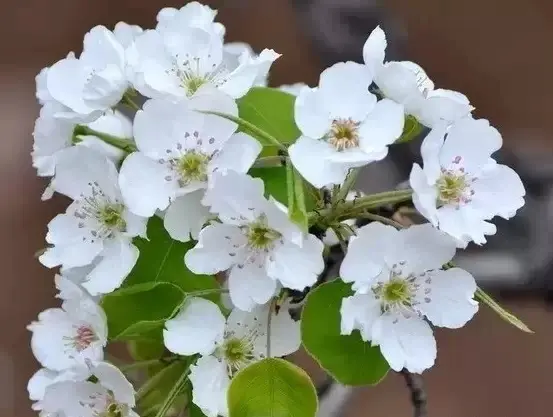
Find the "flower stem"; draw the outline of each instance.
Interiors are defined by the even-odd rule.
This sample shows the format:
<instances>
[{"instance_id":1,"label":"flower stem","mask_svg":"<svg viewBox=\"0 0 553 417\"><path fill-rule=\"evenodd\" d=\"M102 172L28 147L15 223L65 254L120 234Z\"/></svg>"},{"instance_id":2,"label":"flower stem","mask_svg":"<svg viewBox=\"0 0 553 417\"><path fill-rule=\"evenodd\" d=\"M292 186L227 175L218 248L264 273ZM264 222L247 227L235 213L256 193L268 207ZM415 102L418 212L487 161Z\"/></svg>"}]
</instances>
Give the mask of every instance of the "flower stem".
<instances>
[{"instance_id":1,"label":"flower stem","mask_svg":"<svg viewBox=\"0 0 553 417\"><path fill-rule=\"evenodd\" d=\"M378 215L374 213L366 212L361 214L360 214L356 217L361 218L363 218L375 221L378 221L385 224L390 225L396 228L397 229L401 229L405 228L405 226L398 222L392 219L379 215Z\"/></svg>"},{"instance_id":2,"label":"flower stem","mask_svg":"<svg viewBox=\"0 0 553 417\"><path fill-rule=\"evenodd\" d=\"M73 143L77 143L81 141L80 136L95 136L100 139L106 143L124 151L128 153L136 152L137 148L132 139L126 138L122 138L118 137L94 130L84 125L78 125L75 129L73 136Z\"/></svg>"},{"instance_id":3,"label":"flower stem","mask_svg":"<svg viewBox=\"0 0 553 417\"><path fill-rule=\"evenodd\" d=\"M164 378L166 374L170 372L173 368L180 363L176 361L169 365L158 372L144 383L137 391L135 397L137 402L146 396L151 390L156 388L159 382Z\"/></svg>"},{"instance_id":4,"label":"flower stem","mask_svg":"<svg viewBox=\"0 0 553 417\"><path fill-rule=\"evenodd\" d=\"M427 404L427 396L424 387L422 376L408 372L405 368L401 372L403 375L411 395L411 400L414 410L413 417L428 417Z\"/></svg>"},{"instance_id":5,"label":"flower stem","mask_svg":"<svg viewBox=\"0 0 553 417\"><path fill-rule=\"evenodd\" d=\"M235 116L223 113L212 111L202 111L202 113L215 115L237 123L242 129L246 133L250 133L261 141L263 145L272 145L276 146L280 149L286 151L286 147L272 135L251 123L245 120Z\"/></svg>"},{"instance_id":6,"label":"flower stem","mask_svg":"<svg viewBox=\"0 0 553 417\"><path fill-rule=\"evenodd\" d=\"M152 365L156 365L165 362L172 362L176 360L176 357L170 357L166 358L163 358L155 359L140 361L126 365L124 365L120 366L120 370L123 372L127 372L138 369L144 368Z\"/></svg>"},{"instance_id":7,"label":"flower stem","mask_svg":"<svg viewBox=\"0 0 553 417\"><path fill-rule=\"evenodd\" d=\"M338 203L346 199L348 193L355 183L359 173L361 169L355 168L350 170L343 185L340 188L337 194L336 198L336 202Z\"/></svg>"},{"instance_id":8,"label":"flower stem","mask_svg":"<svg viewBox=\"0 0 553 417\"><path fill-rule=\"evenodd\" d=\"M171 407L173 403L180 394L185 386L190 372L190 367L188 367L185 372L181 375L172 388L163 402L155 416L156 417L165 417L166 413Z\"/></svg>"},{"instance_id":9,"label":"flower stem","mask_svg":"<svg viewBox=\"0 0 553 417\"><path fill-rule=\"evenodd\" d=\"M136 111L141 110L140 106L131 98L134 96L136 96L136 92L133 90L131 90L132 92L127 91L123 96L121 99L120 104L125 105L131 109Z\"/></svg>"}]
</instances>

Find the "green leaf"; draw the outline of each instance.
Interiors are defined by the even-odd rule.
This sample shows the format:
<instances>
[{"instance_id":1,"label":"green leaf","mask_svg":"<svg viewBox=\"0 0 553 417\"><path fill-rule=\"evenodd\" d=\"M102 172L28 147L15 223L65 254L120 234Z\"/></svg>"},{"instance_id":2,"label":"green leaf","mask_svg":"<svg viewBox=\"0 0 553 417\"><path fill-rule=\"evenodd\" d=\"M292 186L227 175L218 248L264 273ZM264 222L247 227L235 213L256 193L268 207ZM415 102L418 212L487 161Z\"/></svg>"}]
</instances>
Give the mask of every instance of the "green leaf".
<instances>
[{"instance_id":1,"label":"green leaf","mask_svg":"<svg viewBox=\"0 0 553 417\"><path fill-rule=\"evenodd\" d=\"M395 141L396 144L405 143L410 141L414 139L423 131L424 127L414 116L408 115L405 119L404 128L402 134L399 139Z\"/></svg>"},{"instance_id":2,"label":"green leaf","mask_svg":"<svg viewBox=\"0 0 553 417\"><path fill-rule=\"evenodd\" d=\"M262 87L254 87L243 97L237 100L240 118L244 119L276 138L279 142L287 145L293 143L301 134L295 123L294 116L294 112L295 96L277 89ZM278 150L276 146L266 146L261 156L276 155Z\"/></svg>"},{"instance_id":3,"label":"green leaf","mask_svg":"<svg viewBox=\"0 0 553 417\"><path fill-rule=\"evenodd\" d=\"M289 216L291 220L302 228L302 230L307 231L308 227L308 220L305 200L304 181L301 176L291 163L286 164L287 178L287 184L288 206Z\"/></svg>"},{"instance_id":4,"label":"green leaf","mask_svg":"<svg viewBox=\"0 0 553 417\"><path fill-rule=\"evenodd\" d=\"M109 336L111 340L129 340L142 338L155 340L159 338L165 321L173 316L182 303L186 295L181 288L171 283L165 282L149 282L123 288L106 295L101 302L106 313L108 321Z\"/></svg>"},{"instance_id":5,"label":"green leaf","mask_svg":"<svg viewBox=\"0 0 553 417\"><path fill-rule=\"evenodd\" d=\"M188 413L188 417L206 417L205 415L198 406L191 402L189 406Z\"/></svg>"},{"instance_id":6,"label":"green leaf","mask_svg":"<svg viewBox=\"0 0 553 417\"><path fill-rule=\"evenodd\" d=\"M186 292L218 288L218 284L213 276L193 274L185 265L184 258L185 253L194 246L193 242L183 243L172 239L166 231L163 225L163 220L156 216L149 219L147 233L148 239L137 238L133 241L140 251L139 258L135 266L125 281L124 287L133 286L140 283L153 282L173 283Z\"/></svg>"},{"instance_id":7,"label":"green leaf","mask_svg":"<svg viewBox=\"0 0 553 417\"><path fill-rule=\"evenodd\" d=\"M132 340L127 343L127 347L128 351L132 358L136 361L143 361L153 359L161 358L164 354L165 348L162 337L157 338L148 339L140 340Z\"/></svg>"},{"instance_id":8,"label":"green leaf","mask_svg":"<svg viewBox=\"0 0 553 417\"><path fill-rule=\"evenodd\" d=\"M189 366L187 362L180 360L164 366L143 383L137 392L137 399L141 410L151 410L151 412L158 411L171 390L182 375L186 373ZM184 408L187 396L181 393L181 397L179 401Z\"/></svg>"},{"instance_id":9,"label":"green leaf","mask_svg":"<svg viewBox=\"0 0 553 417\"><path fill-rule=\"evenodd\" d=\"M340 334L340 309L343 298L352 295L350 286L338 279L322 285L309 294L302 313L301 328L303 345L310 355L314 357L322 367L338 381L346 385L372 385L381 381L389 370L389 365L383 357L378 347L371 347L369 343L362 340L358 332L345 336Z\"/></svg>"},{"instance_id":10,"label":"green leaf","mask_svg":"<svg viewBox=\"0 0 553 417\"><path fill-rule=\"evenodd\" d=\"M502 319L514 326L520 330L527 333L534 333L524 322L505 309L499 304L490 296L481 289L477 288L475 296L479 301L485 304L498 314Z\"/></svg>"},{"instance_id":11,"label":"green leaf","mask_svg":"<svg viewBox=\"0 0 553 417\"><path fill-rule=\"evenodd\" d=\"M316 391L308 375L301 369L285 360L274 358L268 358L245 368L232 379L228 392L229 417L315 417L318 406Z\"/></svg>"}]
</instances>

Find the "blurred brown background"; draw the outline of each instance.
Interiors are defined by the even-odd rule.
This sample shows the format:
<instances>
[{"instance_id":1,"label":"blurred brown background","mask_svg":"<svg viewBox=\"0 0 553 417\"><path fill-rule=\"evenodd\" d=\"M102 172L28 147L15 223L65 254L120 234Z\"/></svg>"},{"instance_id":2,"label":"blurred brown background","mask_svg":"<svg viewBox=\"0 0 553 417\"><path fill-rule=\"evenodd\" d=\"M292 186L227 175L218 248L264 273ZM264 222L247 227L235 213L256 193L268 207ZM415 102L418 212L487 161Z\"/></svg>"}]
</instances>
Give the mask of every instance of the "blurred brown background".
<instances>
[{"instance_id":1,"label":"blurred brown background","mask_svg":"<svg viewBox=\"0 0 553 417\"><path fill-rule=\"evenodd\" d=\"M29 336L24 326L41 310L53 304L53 273L43 268L33 257L34 252L43 246L47 223L64 203L60 201L41 203L40 198L45 183L35 177L29 154L32 144L31 133L38 109L34 96L34 77L43 66L49 65L71 50L80 51L83 33L98 23L110 26L121 20L147 27L154 26L156 11L163 6L182 6L180 1L93 0L5 0L2 4L0 32L0 125L2 131L0 191L2 198L0 261L4 268L0 305L2 332L0 339L0 417L32 416L25 388L27 380L37 367L29 349ZM516 154L535 154L553 162L552 141L553 56L549 47L553 42L553 2L546 0L466 0L462 2L389 0L382 8L403 28L408 56L425 67L438 85L462 91L469 96L479 115L489 118L503 133L507 146ZM552 415L550 403L553 397L552 316L539 298L526 297L522 299L511 298L507 305L537 332L533 336L520 333L483 308L476 320L460 331L439 332L438 366L425 374L429 397L430 417L548 417ZM248 41L255 48L271 47L284 55L273 68L272 85L302 81L315 85L324 60L313 46L309 31L288 0L226 0L207 2L220 10L219 20L227 26L227 39ZM358 390L344 411L343 416L402 417L412 414L402 377L391 375L377 388ZM334 0L334 6L338 11L343 0ZM330 37L336 28L324 27ZM353 0L357 7L363 7L363 0ZM374 28L366 27L367 34Z\"/></svg>"}]
</instances>

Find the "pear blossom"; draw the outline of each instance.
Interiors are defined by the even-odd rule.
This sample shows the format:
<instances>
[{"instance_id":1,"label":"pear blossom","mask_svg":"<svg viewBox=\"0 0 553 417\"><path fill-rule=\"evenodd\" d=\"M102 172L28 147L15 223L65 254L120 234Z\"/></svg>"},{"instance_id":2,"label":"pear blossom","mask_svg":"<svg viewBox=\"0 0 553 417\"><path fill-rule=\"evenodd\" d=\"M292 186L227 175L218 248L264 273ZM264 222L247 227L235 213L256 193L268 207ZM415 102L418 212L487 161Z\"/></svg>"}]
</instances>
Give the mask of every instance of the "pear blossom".
<instances>
[{"instance_id":1,"label":"pear blossom","mask_svg":"<svg viewBox=\"0 0 553 417\"><path fill-rule=\"evenodd\" d=\"M118 173L112 162L103 155L84 147L74 147L65 150L58 162L52 186L57 192L66 195L74 200L64 213L56 216L49 224L46 239L51 246L38 258L42 264L50 268L60 265L65 268L81 267L94 263L95 267L90 271L82 285L90 294L95 295L108 293L119 287L138 259L138 250L132 243L132 237L145 236L147 219L131 213L124 204L118 185Z\"/></svg>"},{"instance_id":2,"label":"pear blossom","mask_svg":"<svg viewBox=\"0 0 553 417\"><path fill-rule=\"evenodd\" d=\"M254 84L259 76L266 75L271 65L280 55L272 50L264 49L257 58L243 53L236 59L225 62L224 55L223 41L220 31L205 23L205 18L192 18L182 9L178 12L164 12L156 30L148 30L137 38L129 54L135 73L133 79L134 88L146 97L176 100L176 99L191 98L214 89L218 89L234 98L242 97Z\"/></svg>"},{"instance_id":3,"label":"pear blossom","mask_svg":"<svg viewBox=\"0 0 553 417\"><path fill-rule=\"evenodd\" d=\"M301 291L315 283L324 266L322 255L324 244L313 235L301 231L298 226L290 221L286 212L273 200L269 201L263 195L263 181L230 170L226 175L217 174L213 187L208 190L204 203L210 206L211 212L217 214L222 223L211 223L200 232L197 245L186 253L185 262L190 270L199 274L209 274L229 270L228 283L229 293L233 304L240 309L249 311L259 304L266 304L281 286Z\"/></svg>"},{"instance_id":4,"label":"pear blossom","mask_svg":"<svg viewBox=\"0 0 553 417\"><path fill-rule=\"evenodd\" d=\"M81 371L72 378L67 378L62 375L51 379L52 375L41 374L41 380L35 381L34 388L37 394L42 394L42 398L34 405L34 409L39 410L46 416L81 417L115 416L126 417L139 417L133 410L135 403L135 392L132 385L118 368L106 362L90 362L88 372ZM96 382L91 382L90 376L95 376Z\"/></svg>"},{"instance_id":5,"label":"pear blossom","mask_svg":"<svg viewBox=\"0 0 553 417\"><path fill-rule=\"evenodd\" d=\"M404 368L411 372L419 373L433 365L437 353L435 340L430 326L426 320L436 326L456 329L466 324L478 310L478 304L473 299L476 288L475 280L469 273L459 268L441 269L443 265L451 260L455 253L455 241L428 224L418 225L399 231L392 227L375 222L359 229L356 236L351 238L347 254L340 268L340 277L346 282L351 283L355 294L343 300L341 310L341 333L346 335L358 328L364 341L370 341L373 346L380 346L380 350L392 369L399 371Z\"/></svg>"},{"instance_id":6,"label":"pear blossom","mask_svg":"<svg viewBox=\"0 0 553 417\"><path fill-rule=\"evenodd\" d=\"M242 42L230 42L223 45L223 62L227 68L235 68L239 66L241 61L258 59L258 55L254 51L250 44ZM263 69L263 71L259 71L253 83L254 86L268 86L268 75L270 69L270 65L266 65Z\"/></svg>"},{"instance_id":7,"label":"pear blossom","mask_svg":"<svg viewBox=\"0 0 553 417\"><path fill-rule=\"evenodd\" d=\"M319 87L302 89L295 101L295 121L303 135L289 149L289 154L292 162L305 179L318 188L332 184L339 184L343 183L350 168L361 167L371 162L383 159L388 154L388 146L400 137L403 131L404 117L403 106L387 99L377 101L376 96L367 91L372 81L371 75L363 65L352 62L337 63L321 73Z\"/></svg>"},{"instance_id":8,"label":"pear blossom","mask_svg":"<svg viewBox=\"0 0 553 417\"><path fill-rule=\"evenodd\" d=\"M62 291L61 296L64 300L61 308L54 308L48 309L39 314L38 319L27 327L32 333L31 345L34 355L43 366L54 371L62 371L77 365L83 364L88 360L97 361L103 359L103 350L107 342L107 319L101 307L84 292L79 293L75 287L70 293L67 286ZM67 281L61 285L68 285Z\"/></svg>"},{"instance_id":9,"label":"pear blossom","mask_svg":"<svg viewBox=\"0 0 553 417\"><path fill-rule=\"evenodd\" d=\"M169 351L186 356L199 354L200 358L191 367L190 380L192 384L192 400L207 417L228 416L227 397L227 389L233 376L243 368L266 357L269 351L272 358L285 356L298 350L301 342L299 322L294 322L287 311L282 309L278 314L269 311L270 305L258 306L249 313L234 308L226 320L216 304L208 300L194 297L188 300L176 317L167 321L164 333L164 343ZM268 349L268 336L270 325L270 349ZM269 323L269 315L273 316Z\"/></svg>"},{"instance_id":10,"label":"pear blossom","mask_svg":"<svg viewBox=\"0 0 553 417\"><path fill-rule=\"evenodd\" d=\"M139 151L128 156L122 165L119 181L124 200L131 211L137 215L150 217L158 210L165 210L164 223L167 230L173 238L182 241L188 241L191 234L194 239L209 216L209 209L201 204L204 193L214 172L233 170L244 173L248 171L261 151L261 145L253 138L243 133L235 133L237 124L219 116L204 114L192 109L189 102L183 101L176 103L159 100L149 100L137 114L134 123L135 139ZM203 97L204 105L212 110L233 115L237 115L237 106L231 98L221 93L216 93Z\"/></svg>"},{"instance_id":11,"label":"pear blossom","mask_svg":"<svg viewBox=\"0 0 553 417\"><path fill-rule=\"evenodd\" d=\"M424 140L421 149L423 168L414 163L410 176L410 184L414 191L413 201L417 210L435 226L454 237L458 242L459 247L464 247L471 241L481 245L486 242L485 235L493 235L496 231L495 225L489 222L495 215L509 220L524 204L525 190L520 178L516 172L507 166L496 163L490 156L502 146L502 138L498 131L483 119L464 118L447 128L444 123L434 128Z\"/></svg>"},{"instance_id":12,"label":"pear blossom","mask_svg":"<svg viewBox=\"0 0 553 417\"><path fill-rule=\"evenodd\" d=\"M179 9L171 7L162 8L157 15L157 23L156 30L161 33L179 32L184 27L194 27L214 32L222 39L225 34L226 29L220 22L213 22L218 12L208 6L195 1L188 3Z\"/></svg>"},{"instance_id":13,"label":"pear blossom","mask_svg":"<svg viewBox=\"0 0 553 417\"><path fill-rule=\"evenodd\" d=\"M130 47L138 36L143 33L144 30L138 25L131 25L125 22L120 21L116 24L113 30L113 34L116 39L125 49Z\"/></svg>"},{"instance_id":14,"label":"pear blossom","mask_svg":"<svg viewBox=\"0 0 553 417\"><path fill-rule=\"evenodd\" d=\"M99 117L105 111L118 104L128 87L126 68L125 49L110 30L103 26L96 26L84 36L83 50L78 59L73 54L57 62L48 69L46 75L46 87L50 97L64 106L69 110L56 113L58 117L63 117L81 120L92 121Z\"/></svg>"},{"instance_id":15,"label":"pear blossom","mask_svg":"<svg viewBox=\"0 0 553 417\"><path fill-rule=\"evenodd\" d=\"M34 140L32 156L33 164L39 176L54 176L56 163L61 151L73 145L75 129L78 125L75 121L56 117L56 113L63 107L55 102L47 102L41 109L39 118L36 120L33 134ZM125 138L132 138L132 122L120 112L113 110L108 110L95 121L84 125L99 132ZM120 161L124 157L124 152L94 136L88 135L82 136L77 137L79 146L86 146L104 154L114 162Z\"/></svg>"},{"instance_id":16,"label":"pear blossom","mask_svg":"<svg viewBox=\"0 0 553 417\"><path fill-rule=\"evenodd\" d=\"M456 91L434 88L434 84L423 69L418 64L408 61L393 61L385 62L385 51L387 44L385 33L381 28L377 26L369 36L363 47L363 55L364 61L381 93L385 97L404 105L406 114L414 116L419 122L428 127L432 127L441 120L451 123L458 119L469 115L473 109L467 97Z\"/></svg>"}]
</instances>

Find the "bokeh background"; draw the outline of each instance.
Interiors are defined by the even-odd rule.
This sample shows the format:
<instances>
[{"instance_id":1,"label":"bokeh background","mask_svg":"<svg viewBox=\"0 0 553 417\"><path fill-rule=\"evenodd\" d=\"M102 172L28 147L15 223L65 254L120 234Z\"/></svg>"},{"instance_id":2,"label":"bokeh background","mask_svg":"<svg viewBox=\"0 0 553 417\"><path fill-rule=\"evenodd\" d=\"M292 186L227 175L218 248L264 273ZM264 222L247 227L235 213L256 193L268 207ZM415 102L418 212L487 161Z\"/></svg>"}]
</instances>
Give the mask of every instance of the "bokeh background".
<instances>
[{"instance_id":1,"label":"bokeh background","mask_svg":"<svg viewBox=\"0 0 553 417\"><path fill-rule=\"evenodd\" d=\"M548 0L465 0L461 2L430 0L382 0L223 0L205 2L220 10L219 18L227 27L228 41L246 41L258 50L269 46L284 55L274 66L271 85L301 81L315 85L321 69L339 60L360 60L363 41L377 24L382 25L389 35L391 57L418 61L440 87L462 91L469 96L478 116L487 118L502 131L506 148L499 157L517 168L529 188L528 204L516 221L499 225L502 232L492 239L485 253L473 248L460 262L536 332L530 336L514 329L483 307L477 318L461 331L438 331L439 351L437 366L424 375L429 397L429 416L466 417L551 417L553 393L553 316L550 311L553 238L553 52L553 3ZM80 51L83 34L97 23L110 27L120 20L152 28L158 8L165 6L180 7L184 2L171 0L3 0L0 18L0 226L0 261L2 268L0 299L0 417L32 417L25 387L28 379L38 366L31 355L26 325L43 309L53 305L53 272L43 268L32 255L43 246L47 223L66 203L57 198L46 203L39 201L45 182L37 179L31 165L32 128L39 111L34 96L34 77L41 68L65 56L69 50ZM402 377L391 374L380 386L338 393L336 416L404 417L412 413ZM359 184L366 190L389 187L404 179L416 154L417 145L393 152L386 162L372 167Z\"/></svg>"}]
</instances>

